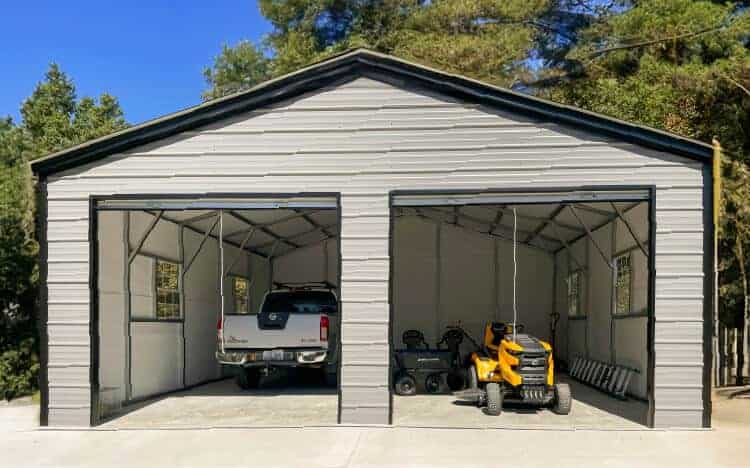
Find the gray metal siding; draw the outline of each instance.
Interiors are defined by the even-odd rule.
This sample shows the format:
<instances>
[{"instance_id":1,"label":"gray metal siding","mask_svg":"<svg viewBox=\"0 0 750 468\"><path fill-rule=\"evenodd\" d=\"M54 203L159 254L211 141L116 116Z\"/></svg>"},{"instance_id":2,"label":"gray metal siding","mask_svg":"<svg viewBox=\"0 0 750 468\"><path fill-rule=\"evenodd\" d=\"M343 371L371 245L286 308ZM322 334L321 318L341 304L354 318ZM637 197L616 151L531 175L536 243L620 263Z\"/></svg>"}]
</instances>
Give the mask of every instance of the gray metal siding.
<instances>
[{"instance_id":1,"label":"gray metal siding","mask_svg":"<svg viewBox=\"0 0 750 468\"><path fill-rule=\"evenodd\" d=\"M674 291L675 279L690 278L700 287L703 264L702 221L703 178L701 163L545 122L465 104L417 90L400 89L368 79L358 79L350 83L220 122L48 178L49 264L73 262L85 270L88 266L87 205L90 194L136 193L263 192L342 191L342 260L343 342L342 423L386 423L388 419L388 383L354 377L359 372L378 374L388 365L387 323L388 309L388 192L395 189L449 189L601 185L649 183L657 185L657 280L656 315L659 326L656 337L656 425L698 426L701 418L701 390L677 393L662 386L680 383L659 369L681 362L693 370L702 366L701 343L666 344L664 330L686 321L702 321L702 288ZM88 343L70 346L50 345L50 365L59 367L50 377L50 425L89 424L88 382L78 368L89 364ZM50 267L49 321L67 321L89 303L87 276L68 275ZM75 378L80 395L62 404L57 384ZM65 365L71 368L70 378L60 374ZM674 352L672 346L683 346L682 352Z\"/></svg>"}]
</instances>

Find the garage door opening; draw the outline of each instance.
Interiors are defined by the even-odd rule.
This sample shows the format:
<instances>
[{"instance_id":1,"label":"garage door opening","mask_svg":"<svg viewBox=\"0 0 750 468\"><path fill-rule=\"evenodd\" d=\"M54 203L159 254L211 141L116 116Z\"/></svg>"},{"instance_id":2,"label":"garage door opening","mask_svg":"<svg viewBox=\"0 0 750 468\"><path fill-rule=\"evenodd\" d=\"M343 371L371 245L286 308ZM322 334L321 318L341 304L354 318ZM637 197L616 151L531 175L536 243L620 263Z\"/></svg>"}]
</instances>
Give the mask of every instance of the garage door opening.
<instances>
[{"instance_id":1,"label":"garage door opening","mask_svg":"<svg viewBox=\"0 0 750 468\"><path fill-rule=\"evenodd\" d=\"M102 199L93 201L95 277L93 365L96 371L93 377L92 423L112 427L136 427L299 426L336 424L338 417L339 323L339 214L336 196L265 199Z\"/></svg>"},{"instance_id":2,"label":"garage door opening","mask_svg":"<svg viewBox=\"0 0 750 468\"><path fill-rule=\"evenodd\" d=\"M419 193L399 194L392 198L391 360L393 424L410 426L612 428L649 426L651 351L649 328L653 309L651 207L650 190L586 191L564 192L465 193L441 195ZM547 374L548 362L539 361L540 380L534 382L527 354L510 370L522 379L510 383L500 366L480 370L487 356L497 362L498 352L485 345L498 345L503 338L520 344L522 335L528 335L525 351L538 346L541 356L551 355L554 363L554 382L568 385L572 393L572 408L567 416L554 413L554 400L542 405L556 394ZM501 383L506 400L499 416L488 415L485 381ZM457 398L455 391L474 387L471 375L479 375L479 402ZM517 317L515 342L512 335L515 303Z\"/></svg>"}]
</instances>

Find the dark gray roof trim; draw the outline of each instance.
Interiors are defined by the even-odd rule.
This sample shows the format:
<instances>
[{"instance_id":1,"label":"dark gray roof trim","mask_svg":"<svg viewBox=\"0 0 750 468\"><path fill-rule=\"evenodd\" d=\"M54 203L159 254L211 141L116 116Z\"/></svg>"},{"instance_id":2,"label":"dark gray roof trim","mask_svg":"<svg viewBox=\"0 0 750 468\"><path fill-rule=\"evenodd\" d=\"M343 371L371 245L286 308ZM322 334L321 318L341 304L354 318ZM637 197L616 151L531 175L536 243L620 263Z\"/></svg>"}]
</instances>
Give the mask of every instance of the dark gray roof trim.
<instances>
[{"instance_id":1,"label":"dark gray roof trim","mask_svg":"<svg viewBox=\"0 0 750 468\"><path fill-rule=\"evenodd\" d=\"M386 55L363 49L356 49L328 59L300 70L260 84L248 90L204 103L50 155L32 162L32 170L42 178L55 173L89 163L108 156L225 118L334 84L349 81L359 76L365 76L395 84L413 83L437 92L464 100L565 124L611 136L624 141L706 162L712 159L712 147L708 144L645 126L635 124L490 85L468 78L443 72Z\"/></svg>"}]
</instances>

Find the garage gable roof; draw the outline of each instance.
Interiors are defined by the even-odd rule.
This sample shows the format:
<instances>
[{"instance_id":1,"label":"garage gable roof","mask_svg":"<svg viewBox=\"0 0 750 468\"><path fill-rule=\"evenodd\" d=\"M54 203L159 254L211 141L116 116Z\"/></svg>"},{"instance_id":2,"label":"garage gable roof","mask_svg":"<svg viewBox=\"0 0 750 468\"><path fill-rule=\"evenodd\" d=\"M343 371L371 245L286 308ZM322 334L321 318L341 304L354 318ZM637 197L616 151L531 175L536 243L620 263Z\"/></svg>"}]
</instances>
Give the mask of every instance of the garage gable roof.
<instances>
[{"instance_id":1,"label":"garage gable roof","mask_svg":"<svg viewBox=\"0 0 750 468\"><path fill-rule=\"evenodd\" d=\"M364 76L402 86L406 83L413 83L437 92L463 100L573 126L651 148L706 162L712 159L712 146L667 132L628 122L488 84L462 76L448 73L365 49L355 49L330 58L297 71L262 83L252 88L173 113L38 159L31 163L32 170L42 178L55 173L89 163L108 156L225 118L322 88L333 83Z\"/></svg>"}]
</instances>

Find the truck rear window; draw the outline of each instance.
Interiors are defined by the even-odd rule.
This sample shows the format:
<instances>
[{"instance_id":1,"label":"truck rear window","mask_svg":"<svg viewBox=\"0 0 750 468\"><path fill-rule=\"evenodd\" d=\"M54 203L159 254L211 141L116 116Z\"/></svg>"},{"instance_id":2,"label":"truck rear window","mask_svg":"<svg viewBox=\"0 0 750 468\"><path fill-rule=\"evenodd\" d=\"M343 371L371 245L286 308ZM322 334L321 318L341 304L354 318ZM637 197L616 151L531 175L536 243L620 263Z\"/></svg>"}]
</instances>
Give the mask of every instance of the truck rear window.
<instances>
[{"instance_id":1,"label":"truck rear window","mask_svg":"<svg viewBox=\"0 0 750 468\"><path fill-rule=\"evenodd\" d=\"M301 313L309 313L313 314L326 313L328 314L337 312L337 302L335 296L331 293L323 291L299 291L297 292L283 292L269 293L266 297L262 307L262 312L278 312Z\"/></svg>"}]
</instances>

